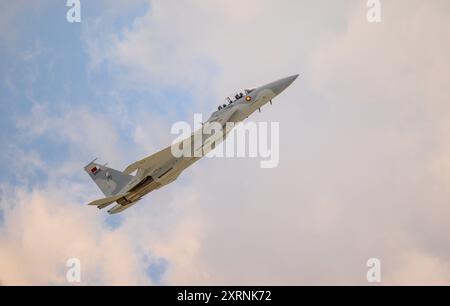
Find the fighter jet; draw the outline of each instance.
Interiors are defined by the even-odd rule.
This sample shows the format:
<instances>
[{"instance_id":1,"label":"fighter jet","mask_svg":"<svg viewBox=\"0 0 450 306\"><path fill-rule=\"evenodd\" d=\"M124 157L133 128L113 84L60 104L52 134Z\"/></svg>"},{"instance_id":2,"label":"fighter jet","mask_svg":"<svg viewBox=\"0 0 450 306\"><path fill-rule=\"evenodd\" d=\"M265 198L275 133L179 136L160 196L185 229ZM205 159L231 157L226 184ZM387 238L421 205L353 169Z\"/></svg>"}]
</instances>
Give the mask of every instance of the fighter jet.
<instances>
[{"instance_id":1,"label":"fighter jet","mask_svg":"<svg viewBox=\"0 0 450 306\"><path fill-rule=\"evenodd\" d=\"M205 136L200 132L202 136L200 146L201 155L195 154L178 157L174 156L174 146L180 146L178 142L150 156L131 164L122 172L97 163L95 159L83 168L103 193L105 197L91 202L87 205L95 206L102 209L116 203L107 213L114 214L119 213L137 203L143 196L176 180L181 173L207 153L205 148L212 138ZM267 103L272 104L272 100L289 86L297 79L298 75L293 75L253 89L246 89L227 99L227 103L221 105L202 126L218 123L224 127L228 123L239 123L248 117ZM195 131L191 136L192 137L200 131ZM225 138L229 131L225 131ZM198 152L198 147L193 149Z\"/></svg>"}]
</instances>

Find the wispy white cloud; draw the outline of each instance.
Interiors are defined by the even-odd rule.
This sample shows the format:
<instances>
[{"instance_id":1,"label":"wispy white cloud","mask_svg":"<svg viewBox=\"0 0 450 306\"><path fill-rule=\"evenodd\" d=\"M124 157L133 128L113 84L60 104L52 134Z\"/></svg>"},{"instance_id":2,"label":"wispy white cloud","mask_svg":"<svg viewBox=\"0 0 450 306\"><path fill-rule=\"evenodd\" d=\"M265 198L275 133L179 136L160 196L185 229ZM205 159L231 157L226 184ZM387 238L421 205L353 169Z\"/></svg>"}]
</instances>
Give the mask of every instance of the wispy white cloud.
<instances>
[{"instance_id":1,"label":"wispy white cloud","mask_svg":"<svg viewBox=\"0 0 450 306\"><path fill-rule=\"evenodd\" d=\"M108 117L101 113L89 110L84 107L56 110L49 110L48 105L41 103L35 103L32 108L29 116L23 117L17 119L17 126L21 130L23 138L33 139L45 136L50 138L57 143L68 144L72 156L92 156L101 147L102 154L113 162L118 163L122 162L121 157L122 153L118 140L117 125Z\"/></svg>"}]
</instances>

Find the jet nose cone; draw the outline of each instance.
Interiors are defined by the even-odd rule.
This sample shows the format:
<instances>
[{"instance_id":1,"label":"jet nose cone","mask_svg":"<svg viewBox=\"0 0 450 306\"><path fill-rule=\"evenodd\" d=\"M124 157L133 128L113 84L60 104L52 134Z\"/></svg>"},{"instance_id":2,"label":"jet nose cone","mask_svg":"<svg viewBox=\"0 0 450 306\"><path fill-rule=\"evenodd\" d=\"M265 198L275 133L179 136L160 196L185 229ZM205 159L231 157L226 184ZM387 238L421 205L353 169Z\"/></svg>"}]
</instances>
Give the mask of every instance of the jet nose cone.
<instances>
[{"instance_id":1,"label":"jet nose cone","mask_svg":"<svg viewBox=\"0 0 450 306\"><path fill-rule=\"evenodd\" d=\"M281 79L270 84L270 86L269 86L273 92L277 95L278 95L288 87L297 79L299 75L297 74L292 76L291 76Z\"/></svg>"}]
</instances>

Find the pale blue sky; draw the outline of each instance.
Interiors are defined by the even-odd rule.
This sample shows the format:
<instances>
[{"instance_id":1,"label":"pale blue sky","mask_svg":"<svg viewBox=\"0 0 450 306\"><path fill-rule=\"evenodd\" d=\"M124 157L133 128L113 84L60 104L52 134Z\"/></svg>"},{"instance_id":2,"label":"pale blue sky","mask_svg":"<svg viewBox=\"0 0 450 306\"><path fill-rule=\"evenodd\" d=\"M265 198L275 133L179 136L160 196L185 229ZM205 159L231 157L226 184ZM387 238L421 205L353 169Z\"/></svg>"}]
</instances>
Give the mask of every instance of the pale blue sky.
<instances>
[{"instance_id":1,"label":"pale blue sky","mask_svg":"<svg viewBox=\"0 0 450 306\"><path fill-rule=\"evenodd\" d=\"M65 15L68 9L62 1L47 1L40 5L33 3L20 3L20 10L10 19L9 28L1 29L7 34L0 41L0 69L1 73L0 92L0 161L2 168L0 175L0 182L12 186L25 186L30 190L47 184L47 168L57 168L77 154L87 162L101 152L84 152L82 147L75 148L76 152L71 151L69 140L54 135L53 131L47 131L40 135L31 135L18 123L24 118L30 118L31 110L37 105L45 105L48 118L57 117L67 110L83 108L88 112L104 114L115 122L115 114L111 113L118 99L124 99L127 104L126 115L132 117L138 117L141 112L151 106L150 102L157 96L159 103L151 110L163 117L165 112L162 104L174 105L182 110L190 101L189 94L174 88L139 87L129 89L125 87L117 88L114 73L125 73L103 64L90 70L90 60L83 38L83 31L89 31L84 25L99 19L107 31L118 32L130 25L135 18L145 14L149 8L145 0L119 15L108 13L108 5L100 1L82 1L82 23L68 23ZM162 259L153 264L149 264L147 271L158 282L167 262ZM131 144L128 125L119 123L115 128L122 144ZM23 162L20 158L29 153L42 161L44 166ZM118 227L122 219L119 215L106 219L107 226ZM74 172L73 180L86 180L81 167L78 172ZM114 97L108 96L111 91L116 92Z\"/></svg>"},{"instance_id":2,"label":"pale blue sky","mask_svg":"<svg viewBox=\"0 0 450 306\"><path fill-rule=\"evenodd\" d=\"M150 6L144 1L120 15L108 14L108 5L100 1L82 1L82 23L68 23L64 17L68 8L56 0L39 5L22 3L23 7L9 25L14 28L14 37L0 41L1 53L0 65L2 73L0 104L0 139L2 146L1 161L4 166L0 179L12 183L17 183L17 170L10 161L15 155L15 150L24 151L32 151L50 167L57 167L60 163L65 161L69 153L68 145L64 139L45 134L40 137L24 137L25 132L17 123L22 118L27 118L35 104L44 104L50 116L57 116L66 109L75 108L83 108L94 113L103 113L111 118L118 114L110 113L117 105L117 100L124 100L127 106L124 110L130 118L137 117L144 110L148 109L163 116L168 109L164 106L171 105L173 109L181 110L181 116L192 101L188 93L175 87L170 88L145 86L118 87L115 75L127 72L106 64L90 69L90 60L83 37L83 31L89 32L89 24L98 21L109 32L119 32L130 25L134 19L146 13ZM129 126L119 123L115 127L119 132L120 142L129 143ZM29 183L42 183L45 173L38 171L29 178ZM86 157L92 157L92 152L79 152ZM114 91L114 96L109 95Z\"/></svg>"}]
</instances>

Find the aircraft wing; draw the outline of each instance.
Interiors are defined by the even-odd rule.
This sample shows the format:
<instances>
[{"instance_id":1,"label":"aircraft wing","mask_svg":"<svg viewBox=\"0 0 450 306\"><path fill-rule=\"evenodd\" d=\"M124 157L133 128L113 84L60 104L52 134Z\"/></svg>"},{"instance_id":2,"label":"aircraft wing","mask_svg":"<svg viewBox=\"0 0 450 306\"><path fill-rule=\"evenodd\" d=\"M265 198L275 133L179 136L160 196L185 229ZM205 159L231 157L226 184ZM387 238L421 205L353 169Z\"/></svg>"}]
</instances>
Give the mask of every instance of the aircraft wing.
<instances>
[{"instance_id":1,"label":"aircraft wing","mask_svg":"<svg viewBox=\"0 0 450 306\"><path fill-rule=\"evenodd\" d=\"M89 203L88 205L97 206L101 206L102 208L108 205L113 203L123 197L127 195L127 193L121 193L123 194L119 194L96 200Z\"/></svg>"},{"instance_id":2,"label":"aircraft wing","mask_svg":"<svg viewBox=\"0 0 450 306\"><path fill-rule=\"evenodd\" d=\"M174 159L174 155L173 157L171 150L171 146L168 147L150 156L136 162L128 166L124 171L125 174L130 174L139 169L155 169L168 162L172 159Z\"/></svg>"},{"instance_id":3,"label":"aircraft wing","mask_svg":"<svg viewBox=\"0 0 450 306\"><path fill-rule=\"evenodd\" d=\"M171 151L172 146L170 146L150 156L140 160L134 163L129 165L123 172L123 173L128 175L132 173L137 170L156 169L168 163L175 158ZM237 108L232 111L228 112L225 116L210 118L207 122L217 122L224 126L229 119L235 114L237 113ZM191 142L193 142L193 138L197 131L191 135Z\"/></svg>"}]
</instances>

